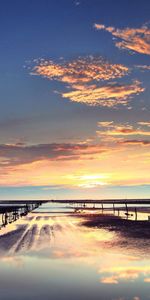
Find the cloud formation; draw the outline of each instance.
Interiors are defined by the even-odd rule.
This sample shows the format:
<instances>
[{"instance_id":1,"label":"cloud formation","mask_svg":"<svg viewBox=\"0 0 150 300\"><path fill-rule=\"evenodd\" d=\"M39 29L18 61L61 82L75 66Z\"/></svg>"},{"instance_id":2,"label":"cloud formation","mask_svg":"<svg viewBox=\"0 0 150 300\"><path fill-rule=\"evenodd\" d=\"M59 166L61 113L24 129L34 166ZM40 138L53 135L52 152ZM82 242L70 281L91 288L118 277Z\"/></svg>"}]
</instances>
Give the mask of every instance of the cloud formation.
<instances>
[{"instance_id":1,"label":"cloud formation","mask_svg":"<svg viewBox=\"0 0 150 300\"><path fill-rule=\"evenodd\" d=\"M137 52L141 54L145 54L150 55L150 30L147 26L143 26L140 28L132 28L118 29L114 27L108 27L102 24L94 24L94 27L98 30L104 30L112 34L113 37L117 38L117 40L115 43L115 44L118 48L123 49L131 50L135 52Z\"/></svg>"},{"instance_id":2,"label":"cloud formation","mask_svg":"<svg viewBox=\"0 0 150 300\"><path fill-rule=\"evenodd\" d=\"M149 146L150 144L150 140L144 140L136 139L132 139L130 140L123 140L118 142L119 144L124 145L133 145L134 147L134 145Z\"/></svg>"},{"instance_id":3,"label":"cloud formation","mask_svg":"<svg viewBox=\"0 0 150 300\"><path fill-rule=\"evenodd\" d=\"M123 124L115 124L112 120L111 122L107 121L109 122L98 122L98 127L101 129L97 131L97 135L102 138L105 141L112 144L112 143L120 145L132 145L137 146L135 145L144 146L149 146L150 144L150 139L148 139L150 136L150 131L145 128L145 127L149 126L149 122L137 122L134 126L127 123ZM141 136L138 139L137 136ZM125 139L126 136L129 139ZM147 139L144 138L147 137Z\"/></svg>"},{"instance_id":4,"label":"cloud formation","mask_svg":"<svg viewBox=\"0 0 150 300\"><path fill-rule=\"evenodd\" d=\"M100 136L102 141L98 142L97 138L93 141L89 143L54 143L29 145L21 143L13 144L0 144L0 186L14 186L41 185L53 187L78 188L84 189L91 188L95 188L96 189L106 185L112 186L117 185L121 186L134 185L149 184L149 153L147 147L140 147L135 143L132 148L127 144L120 143L124 141L123 137L113 137L105 135ZM102 127L104 132L106 127ZM105 140L107 136L109 140Z\"/></svg>"},{"instance_id":5,"label":"cloud formation","mask_svg":"<svg viewBox=\"0 0 150 300\"><path fill-rule=\"evenodd\" d=\"M49 79L50 80L55 80L64 83L69 90L70 91L65 92L61 92L61 96L70 100L73 102L82 103L90 106L94 106L115 107L119 105L128 105L132 97L141 93L145 90L139 81L135 80L128 84L120 84L116 82L112 82L112 80L120 78L128 74L130 70L126 66L119 64L112 64L101 57L87 56L85 57L80 57L74 60L66 62L63 59L60 63L56 63L51 60L44 60L36 61L36 66L33 68L32 73L34 75L38 75Z\"/></svg>"},{"instance_id":6,"label":"cloud formation","mask_svg":"<svg viewBox=\"0 0 150 300\"><path fill-rule=\"evenodd\" d=\"M135 126L127 124L116 124L112 122L98 122L98 126L103 130L100 130L100 135L120 136L130 136L137 135L146 136L150 136L150 131L148 130L146 130L141 127L137 126L138 124L143 126L149 126L149 123L147 122L138 122ZM104 131L103 129L104 127L105 129Z\"/></svg>"},{"instance_id":7,"label":"cloud formation","mask_svg":"<svg viewBox=\"0 0 150 300\"><path fill-rule=\"evenodd\" d=\"M73 102L83 103L92 106L117 107L115 106L121 105L125 105L125 106L129 104L129 102L134 95L137 95L144 91L144 89L139 81L135 81L131 84L110 84L98 87L96 86L91 87L89 86L83 89L78 90L74 90L66 93L63 93L62 96L69 99Z\"/></svg>"},{"instance_id":8,"label":"cloud formation","mask_svg":"<svg viewBox=\"0 0 150 300\"><path fill-rule=\"evenodd\" d=\"M141 70L142 71L150 70L150 65L136 65L135 67Z\"/></svg>"},{"instance_id":9,"label":"cloud formation","mask_svg":"<svg viewBox=\"0 0 150 300\"><path fill-rule=\"evenodd\" d=\"M0 166L6 167L16 165L28 164L33 162L45 160L50 160L55 161L62 160L76 160L82 157L87 157L95 154L99 154L107 151L107 149L103 146L99 144L74 144L64 143L60 144L54 143L48 144L26 145L20 143L18 144L1 144L0 147Z\"/></svg>"},{"instance_id":10,"label":"cloud formation","mask_svg":"<svg viewBox=\"0 0 150 300\"><path fill-rule=\"evenodd\" d=\"M137 123L140 125L150 127L150 121L141 121Z\"/></svg>"},{"instance_id":11,"label":"cloud formation","mask_svg":"<svg viewBox=\"0 0 150 300\"><path fill-rule=\"evenodd\" d=\"M128 74L129 70L126 66L119 64L112 64L107 61L101 57L87 56L85 57L80 57L74 60L67 62L63 60L58 64L51 60L43 60L37 61L37 65L33 69L32 74L42 76L47 78L51 80L57 80L71 85L74 84L80 84L78 85L89 83L95 81L100 81L113 79L122 77L127 74Z\"/></svg>"},{"instance_id":12,"label":"cloud formation","mask_svg":"<svg viewBox=\"0 0 150 300\"><path fill-rule=\"evenodd\" d=\"M126 125L128 126L124 127L126 126L117 126L113 128L115 129L105 132L104 134L115 136L131 136L135 135L150 136L150 131L146 131L138 129L135 129L131 126Z\"/></svg>"}]
</instances>

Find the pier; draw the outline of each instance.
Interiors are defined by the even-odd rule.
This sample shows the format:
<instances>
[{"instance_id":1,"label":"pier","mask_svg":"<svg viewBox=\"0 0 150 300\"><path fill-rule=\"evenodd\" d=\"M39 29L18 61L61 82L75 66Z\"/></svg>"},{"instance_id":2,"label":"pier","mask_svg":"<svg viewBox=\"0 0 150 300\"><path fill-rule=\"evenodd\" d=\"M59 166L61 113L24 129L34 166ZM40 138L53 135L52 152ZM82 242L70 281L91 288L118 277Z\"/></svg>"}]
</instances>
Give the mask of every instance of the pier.
<instances>
[{"instance_id":1,"label":"pier","mask_svg":"<svg viewBox=\"0 0 150 300\"><path fill-rule=\"evenodd\" d=\"M8 201L0 201L0 229L1 229L7 225L14 222L20 218L24 216L26 216L31 212L40 206L44 201L30 201L32 200L27 201L19 200L20 201L10 200Z\"/></svg>"},{"instance_id":2,"label":"pier","mask_svg":"<svg viewBox=\"0 0 150 300\"><path fill-rule=\"evenodd\" d=\"M124 211L125 214L127 219L132 215L134 214L135 216L135 220L138 220L138 211L141 209L150 209L150 200L149 198L147 199L95 199L97 200L91 199L80 199L67 200L61 199L63 200L51 200L48 202L55 203L59 204L57 203L72 205L72 209L73 207L77 213L81 210L98 210L102 213L107 210L111 210L114 214L117 213L119 217L121 213L119 212Z\"/></svg>"},{"instance_id":3,"label":"pier","mask_svg":"<svg viewBox=\"0 0 150 300\"><path fill-rule=\"evenodd\" d=\"M134 216L134 220L138 221L138 213L145 209L150 212L150 199L95 199L97 200L91 199L72 199L67 200L63 199L57 200L8 200L0 201L0 229L24 216L27 216L31 212L32 212L40 206L45 203L52 204L61 204L66 205L66 208L71 208L74 213L79 213L85 211L96 211L102 214L107 211L111 211L114 215L121 216L122 212L123 212L125 218L127 219Z\"/></svg>"}]
</instances>

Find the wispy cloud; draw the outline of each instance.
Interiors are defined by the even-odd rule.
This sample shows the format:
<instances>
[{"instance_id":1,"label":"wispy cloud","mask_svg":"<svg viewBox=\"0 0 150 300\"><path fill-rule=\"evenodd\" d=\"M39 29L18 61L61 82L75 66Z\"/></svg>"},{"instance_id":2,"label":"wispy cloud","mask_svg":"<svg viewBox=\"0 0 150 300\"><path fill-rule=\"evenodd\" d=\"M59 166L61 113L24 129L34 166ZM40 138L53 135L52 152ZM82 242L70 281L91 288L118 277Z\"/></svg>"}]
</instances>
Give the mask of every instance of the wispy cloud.
<instances>
[{"instance_id":1,"label":"wispy cloud","mask_svg":"<svg viewBox=\"0 0 150 300\"><path fill-rule=\"evenodd\" d=\"M95 188L96 189L106 185L114 186L115 185L123 186L149 184L149 169L150 157L147 147L140 147L144 145L144 139L140 138L141 144L133 144L133 147L128 144L123 144L123 142L127 140L122 136L113 136L107 135L107 129L106 131L106 135L103 134L96 138L94 144L94 141L86 143L62 143L40 144L31 145L19 143L15 144L0 144L0 186L27 186L32 185L37 186L42 186L59 187L84 189L91 188ZM134 143L132 135L131 137L131 142ZM103 125L103 131L105 131L104 123Z\"/></svg>"},{"instance_id":2,"label":"wispy cloud","mask_svg":"<svg viewBox=\"0 0 150 300\"><path fill-rule=\"evenodd\" d=\"M75 6L78 6L82 3L79 1L75 0L74 3Z\"/></svg>"},{"instance_id":3,"label":"wispy cloud","mask_svg":"<svg viewBox=\"0 0 150 300\"><path fill-rule=\"evenodd\" d=\"M112 34L113 37L117 38L117 40L115 43L115 44L118 48L123 49L131 50L138 53L150 55L150 28L149 30L148 26L143 26L139 28L130 28L118 29L114 27L108 27L102 24L94 24L94 27L98 30L104 30Z\"/></svg>"},{"instance_id":4,"label":"wispy cloud","mask_svg":"<svg viewBox=\"0 0 150 300\"><path fill-rule=\"evenodd\" d=\"M150 140L146 140L136 139L132 139L130 140L120 140L118 143L122 145L131 145L135 146L138 145L145 146L149 146L150 144Z\"/></svg>"},{"instance_id":5,"label":"wispy cloud","mask_svg":"<svg viewBox=\"0 0 150 300\"><path fill-rule=\"evenodd\" d=\"M110 84L98 87L93 85L92 89L90 86L85 88L86 89L75 90L65 93L62 94L63 97L69 99L74 102L83 103L92 106L94 106L115 107L119 105L123 105L127 106L134 95L137 95L144 91L144 89L139 81L135 81L131 84L124 84L120 85L115 83L114 84Z\"/></svg>"},{"instance_id":6,"label":"wispy cloud","mask_svg":"<svg viewBox=\"0 0 150 300\"><path fill-rule=\"evenodd\" d=\"M109 127L114 126L113 123L113 121L100 121L99 123L98 121L98 126L101 127L107 128L107 127L111 128Z\"/></svg>"},{"instance_id":7,"label":"wispy cloud","mask_svg":"<svg viewBox=\"0 0 150 300\"><path fill-rule=\"evenodd\" d=\"M138 122L138 124L143 126L150 127L150 121L142 121Z\"/></svg>"},{"instance_id":8,"label":"wispy cloud","mask_svg":"<svg viewBox=\"0 0 150 300\"><path fill-rule=\"evenodd\" d=\"M112 122L98 122L98 126L103 130L100 130L100 135L104 135L119 136L130 136L137 135L146 136L150 136L150 131L148 130L143 129L143 127L139 127L138 125L144 125L145 127L145 122L139 122L135 125L134 126L127 123L128 124L116 124ZM104 131L103 129L104 127L105 129ZM147 126L147 121L146 124Z\"/></svg>"},{"instance_id":9,"label":"wispy cloud","mask_svg":"<svg viewBox=\"0 0 150 300\"><path fill-rule=\"evenodd\" d=\"M107 151L109 149L107 149L103 146L99 144L87 144L83 143L75 144L68 143L58 144L57 143L47 144L25 145L20 143L18 144L1 144L0 147L0 166L6 167L11 166L18 165L29 164L33 162L45 160L53 161L57 160L76 160L82 157L82 158L90 156L98 153L99 154Z\"/></svg>"},{"instance_id":10,"label":"wispy cloud","mask_svg":"<svg viewBox=\"0 0 150 300\"><path fill-rule=\"evenodd\" d=\"M150 144L150 131L146 128L144 127L149 125L149 122L137 122L136 124L132 125L127 123L123 124L117 124L113 122L98 122L98 127L101 129L97 131L97 135L101 138L108 143L113 144L124 145L129 146L127 145L138 146L149 146ZM147 137L147 139L144 138Z\"/></svg>"},{"instance_id":11,"label":"wispy cloud","mask_svg":"<svg viewBox=\"0 0 150 300\"><path fill-rule=\"evenodd\" d=\"M137 135L146 136L150 136L150 131L146 131L137 129L134 129L134 128L130 126L125 126L127 127L123 126L117 126L112 130L110 130L104 133L105 134L115 136L130 136Z\"/></svg>"},{"instance_id":12,"label":"wispy cloud","mask_svg":"<svg viewBox=\"0 0 150 300\"><path fill-rule=\"evenodd\" d=\"M60 63L56 63L51 60L43 60L37 61L37 65L32 69L32 74L42 76L47 78L51 80L58 80L58 81L70 84L83 84L91 82L96 81L108 80L122 77L127 74L129 70L126 66L119 64L112 64L106 60L101 57L96 57L92 56L80 57L71 61L66 62L62 59Z\"/></svg>"},{"instance_id":13,"label":"wispy cloud","mask_svg":"<svg viewBox=\"0 0 150 300\"><path fill-rule=\"evenodd\" d=\"M61 92L62 97L70 100L74 102L82 103L91 106L96 106L115 107L119 105L128 105L132 97L141 93L144 91L144 86L143 88L140 81L134 80L131 83L127 84L112 82L112 80L120 78L128 74L130 70L126 66L119 64L113 64L107 61L101 57L88 56L84 57L80 57L74 60L66 62L62 59L60 63L56 63L50 60L45 60L35 61L36 65L33 69L31 74L40 76L48 78L50 80L55 80L64 83L65 87L70 90L66 92Z\"/></svg>"},{"instance_id":14,"label":"wispy cloud","mask_svg":"<svg viewBox=\"0 0 150 300\"><path fill-rule=\"evenodd\" d=\"M141 70L142 71L147 71L148 70L149 72L150 68L150 65L136 65L135 67Z\"/></svg>"}]
</instances>

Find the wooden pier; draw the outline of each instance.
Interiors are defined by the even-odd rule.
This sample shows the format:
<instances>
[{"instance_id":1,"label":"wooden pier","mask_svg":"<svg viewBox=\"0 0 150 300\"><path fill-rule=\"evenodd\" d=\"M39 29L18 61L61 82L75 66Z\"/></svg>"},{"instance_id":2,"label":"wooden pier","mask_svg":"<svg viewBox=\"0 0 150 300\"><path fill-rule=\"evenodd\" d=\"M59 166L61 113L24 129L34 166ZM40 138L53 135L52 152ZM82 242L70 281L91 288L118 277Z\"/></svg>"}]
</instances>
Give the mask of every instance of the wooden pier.
<instances>
[{"instance_id":1,"label":"wooden pier","mask_svg":"<svg viewBox=\"0 0 150 300\"><path fill-rule=\"evenodd\" d=\"M76 199L68 200L62 199L60 200L8 200L0 201L0 212L1 220L0 229L10 223L14 222L19 218L27 215L28 213L33 211L41 205L46 203L57 204L62 204L67 206L77 213L85 210L96 210L102 213L108 210L117 215L120 216L122 211L127 219L134 214L136 220L138 220L138 212L140 211L141 207L146 209L150 208L150 199L95 199L97 200L91 199Z\"/></svg>"}]
</instances>

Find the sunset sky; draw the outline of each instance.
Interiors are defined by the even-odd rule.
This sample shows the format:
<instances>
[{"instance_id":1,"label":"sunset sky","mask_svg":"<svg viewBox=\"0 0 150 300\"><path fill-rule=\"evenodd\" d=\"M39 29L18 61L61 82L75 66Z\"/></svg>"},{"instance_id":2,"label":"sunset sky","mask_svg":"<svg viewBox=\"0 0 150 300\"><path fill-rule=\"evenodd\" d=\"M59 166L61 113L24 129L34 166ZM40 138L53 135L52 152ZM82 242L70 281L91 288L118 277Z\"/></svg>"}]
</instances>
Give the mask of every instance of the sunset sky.
<instances>
[{"instance_id":1,"label":"sunset sky","mask_svg":"<svg viewBox=\"0 0 150 300\"><path fill-rule=\"evenodd\" d=\"M0 92L1 98L0 121L0 199L34 199L109 198L145 198L150 197L150 43L150 0L144 0L104 0L23 0L1 1L0 20L1 41L0 46Z\"/></svg>"}]
</instances>

